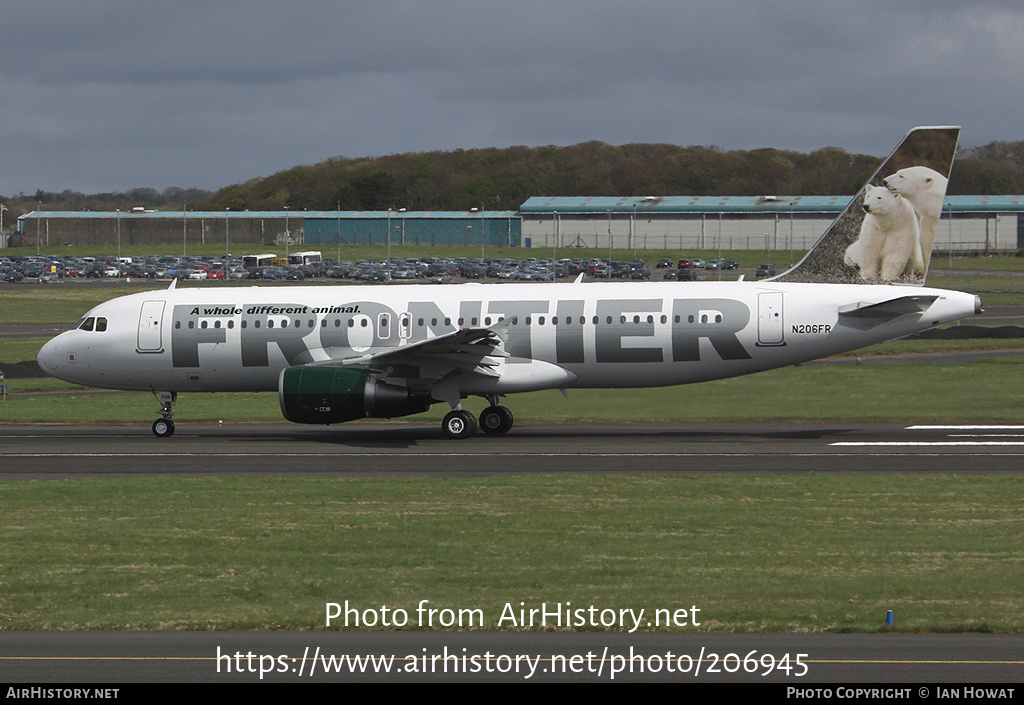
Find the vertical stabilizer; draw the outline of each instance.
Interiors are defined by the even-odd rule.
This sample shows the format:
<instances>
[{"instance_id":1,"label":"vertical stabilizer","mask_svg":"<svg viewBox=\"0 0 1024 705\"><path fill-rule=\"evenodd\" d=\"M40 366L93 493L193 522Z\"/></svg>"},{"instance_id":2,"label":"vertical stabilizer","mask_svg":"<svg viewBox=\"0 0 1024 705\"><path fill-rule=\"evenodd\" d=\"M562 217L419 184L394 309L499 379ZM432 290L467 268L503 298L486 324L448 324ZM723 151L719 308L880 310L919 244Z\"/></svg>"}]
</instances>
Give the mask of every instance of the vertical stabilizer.
<instances>
[{"instance_id":1,"label":"vertical stabilizer","mask_svg":"<svg viewBox=\"0 0 1024 705\"><path fill-rule=\"evenodd\" d=\"M795 282L924 284L960 131L960 127L918 127L913 129L864 186L816 244L798 264L773 280Z\"/></svg>"}]
</instances>

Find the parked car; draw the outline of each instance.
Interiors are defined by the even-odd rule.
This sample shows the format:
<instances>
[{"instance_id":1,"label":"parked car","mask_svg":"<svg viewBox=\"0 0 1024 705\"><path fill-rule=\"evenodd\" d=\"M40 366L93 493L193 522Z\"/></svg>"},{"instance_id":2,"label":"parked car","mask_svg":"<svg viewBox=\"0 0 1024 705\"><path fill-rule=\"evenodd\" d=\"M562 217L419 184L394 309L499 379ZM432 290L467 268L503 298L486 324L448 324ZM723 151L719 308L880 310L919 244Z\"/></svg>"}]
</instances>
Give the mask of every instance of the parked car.
<instances>
[{"instance_id":1,"label":"parked car","mask_svg":"<svg viewBox=\"0 0 1024 705\"><path fill-rule=\"evenodd\" d=\"M756 277L766 277L775 276L776 272L775 264L761 264L758 268L755 274Z\"/></svg>"}]
</instances>

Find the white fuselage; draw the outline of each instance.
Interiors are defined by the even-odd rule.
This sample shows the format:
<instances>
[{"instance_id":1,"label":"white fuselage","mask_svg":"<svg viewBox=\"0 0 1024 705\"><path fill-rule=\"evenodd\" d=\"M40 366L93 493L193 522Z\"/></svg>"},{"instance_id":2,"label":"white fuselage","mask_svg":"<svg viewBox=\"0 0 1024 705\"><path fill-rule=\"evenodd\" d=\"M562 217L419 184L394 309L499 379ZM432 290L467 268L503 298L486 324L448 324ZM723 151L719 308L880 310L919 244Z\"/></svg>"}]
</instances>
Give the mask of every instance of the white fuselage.
<instances>
[{"instance_id":1,"label":"white fuselage","mask_svg":"<svg viewBox=\"0 0 1024 705\"><path fill-rule=\"evenodd\" d=\"M50 340L39 353L38 362L49 374L73 382L112 389L167 391L274 391L283 369L291 366L338 361L396 349L466 328L490 328L503 338L506 355L496 380L463 379L460 394L505 393L556 387L645 387L675 385L740 375L794 364L904 336L977 313L978 298L966 293L917 287L734 281L720 282L500 284L205 288L175 289L128 295L94 307L83 319L86 324ZM923 312L879 318L841 316L841 311L909 296L936 296ZM512 366L537 361L565 370L563 375L521 375Z\"/></svg>"}]
</instances>

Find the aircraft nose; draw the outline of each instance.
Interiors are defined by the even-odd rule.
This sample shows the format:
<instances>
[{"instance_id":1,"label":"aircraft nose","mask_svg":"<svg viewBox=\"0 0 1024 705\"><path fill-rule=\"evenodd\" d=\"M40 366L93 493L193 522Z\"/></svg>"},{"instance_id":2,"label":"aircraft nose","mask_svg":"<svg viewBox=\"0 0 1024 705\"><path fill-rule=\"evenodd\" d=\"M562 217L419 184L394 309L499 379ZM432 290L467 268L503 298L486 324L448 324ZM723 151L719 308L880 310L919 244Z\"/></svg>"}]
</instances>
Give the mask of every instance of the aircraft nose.
<instances>
[{"instance_id":1,"label":"aircraft nose","mask_svg":"<svg viewBox=\"0 0 1024 705\"><path fill-rule=\"evenodd\" d=\"M60 355L57 342L58 338L54 338L44 344L37 354L37 362L39 366L43 371L52 376L57 376L57 370L59 366L59 359Z\"/></svg>"}]
</instances>

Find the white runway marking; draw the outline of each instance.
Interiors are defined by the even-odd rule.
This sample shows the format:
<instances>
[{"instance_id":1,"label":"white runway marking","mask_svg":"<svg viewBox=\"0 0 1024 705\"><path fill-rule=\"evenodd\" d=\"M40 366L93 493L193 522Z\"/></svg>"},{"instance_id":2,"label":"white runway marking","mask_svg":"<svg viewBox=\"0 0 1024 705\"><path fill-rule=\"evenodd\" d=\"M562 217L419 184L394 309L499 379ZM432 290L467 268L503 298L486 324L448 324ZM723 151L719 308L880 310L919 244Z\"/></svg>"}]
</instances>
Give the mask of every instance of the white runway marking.
<instances>
[{"instance_id":1,"label":"white runway marking","mask_svg":"<svg viewBox=\"0 0 1024 705\"><path fill-rule=\"evenodd\" d=\"M879 446L898 447L930 447L953 446L1024 446L1024 441L936 441L932 442L916 441L887 441L883 442L838 442L830 444L832 446L855 447Z\"/></svg>"},{"instance_id":2,"label":"white runway marking","mask_svg":"<svg viewBox=\"0 0 1024 705\"><path fill-rule=\"evenodd\" d=\"M915 441L837 442L829 444L830 446L853 447L953 447L994 446L1024 446L1024 440L1018 441L979 440L965 441ZM1024 431L1024 426L1020 425L915 425L906 427L906 430L985 431ZM983 439L1006 438L1024 438L1024 434L996 433L977 433L975 434L948 434L948 438L974 438Z\"/></svg>"},{"instance_id":3,"label":"white runway marking","mask_svg":"<svg viewBox=\"0 0 1024 705\"><path fill-rule=\"evenodd\" d=\"M907 427L907 430L1015 430L1024 431L1024 425L915 425Z\"/></svg>"}]
</instances>

